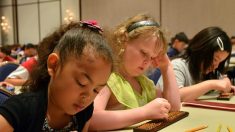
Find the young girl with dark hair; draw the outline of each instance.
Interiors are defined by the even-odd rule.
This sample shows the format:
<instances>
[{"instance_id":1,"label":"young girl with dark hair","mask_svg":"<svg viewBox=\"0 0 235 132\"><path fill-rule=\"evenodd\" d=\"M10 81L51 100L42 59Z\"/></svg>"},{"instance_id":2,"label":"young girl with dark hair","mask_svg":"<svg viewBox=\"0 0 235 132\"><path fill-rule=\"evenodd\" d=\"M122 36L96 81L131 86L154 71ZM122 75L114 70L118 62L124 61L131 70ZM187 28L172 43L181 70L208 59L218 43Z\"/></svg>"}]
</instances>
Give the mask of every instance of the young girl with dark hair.
<instances>
[{"instance_id":1,"label":"young girl with dark hair","mask_svg":"<svg viewBox=\"0 0 235 132\"><path fill-rule=\"evenodd\" d=\"M106 83L113 69L113 61L112 52L101 33L101 29L92 23L86 22L80 22L76 23L74 22L67 25L64 25L47 37L43 39L39 46L38 63L31 75L27 85L29 87L29 91L19 95L11 97L0 108L0 131L32 132L47 131L81 131L86 132L93 112L93 100Z\"/></svg>"},{"instance_id":2,"label":"young girl with dark hair","mask_svg":"<svg viewBox=\"0 0 235 132\"><path fill-rule=\"evenodd\" d=\"M230 40L228 36L221 28L217 27L208 27L196 34L190 42L186 51L181 57L173 60L172 63L174 67L174 71L176 76L177 83L180 89L181 101L193 100L206 93L211 90L218 90L224 92L229 92L233 87L228 77L223 77L221 79L221 74L223 74L225 70L225 65L226 61L230 58L231 50L232 49ZM160 79L157 85L164 88L162 85L162 80Z\"/></svg>"}]
</instances>

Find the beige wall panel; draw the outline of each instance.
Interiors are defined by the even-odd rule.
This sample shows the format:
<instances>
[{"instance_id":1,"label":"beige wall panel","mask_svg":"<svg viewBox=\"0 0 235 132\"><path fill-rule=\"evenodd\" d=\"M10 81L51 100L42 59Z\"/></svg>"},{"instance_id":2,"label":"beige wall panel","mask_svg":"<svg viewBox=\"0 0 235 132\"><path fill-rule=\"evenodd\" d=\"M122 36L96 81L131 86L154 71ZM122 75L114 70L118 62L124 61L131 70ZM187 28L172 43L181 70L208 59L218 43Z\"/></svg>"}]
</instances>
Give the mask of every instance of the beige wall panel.
<instances>
[{"instance_id":1,"label":"beige wall panel","mask_svg":"<svg viewBox=\"0 0 235 132\"><path fill-rule=\"evenodd\" d=\"M39 2L45 2L52 1L56 1L54 0L39 0ZM56 0L58 1L60 0Z\"/></svg>"},{"instance_id":2,"label":"beige wall panel","mask_svg":"<svg viewBox=\"0 0 235 132\"><path fill-rule=\"evenodd\" d=\"M3 42L2 38L2 34L0 30L0 46L2 46L2 40Z\"/></svg>"},{"instance_id":3,"label":"beige wall panel","mask_svg":"<svg viewBox=\"0 0 235 132\"><path fill-rule=\"evenodd\" d=\"M0 29L1 33L1 41L0 43L5 44L10 45L14 44L14 36L13 29L14 31L13 27L13 23L12 8L11 6L8 6L1 8L1 15L0 17L1 21L0 19L1 23L3 23L1 22L7 23L8 26L5 26L6 30L1 29L4 27L0 26L1 30ZM1 18L3 15L4 16L5 16L5 20L3 22Z\"/></svg>"},{"instance_id":4,"label":"beige wall panel","mask_svg":"<svg viewBox=\"0 0 235 132\"><path fill-rule=\"evenodd\" d=\"M40 40L41 40L50 33L54 31L56 27L57 28L60 24L60 3L57 1L53 2L49 2L43 3L40 4L40 34L41 32L40 37L41 37Z\"/></svg>"},{"instance_id":5,"label":"beige wall panel","mask_svg":"<svg viewBox=\"0 0 235 132\"><path fill-rule=\"evenodd\" d=\"M19 43L22 44L29 43L29 42L37 44L39 40L39 36L38 15L38 9L37 4L32 4L34 5L28 5L18 6L18 17L19 39Z\"/></svg>"},{"instance_id":6,"label":"beige wall panel","mask_svg":"<svg viewBox=\"0 0 235 132\"><path fill-rule=\"evenodd\" d=\"M131 16L135 15L139 13L149 13L159 21L160 19L159 4L159 0L96 0L98 1L90 0L82 0L82 19L85 20L90 19L94 19L98 21L101 26L110 27L116 26L118 24L127 18Z\"/></svg>"},{"instance_id":7,"label":"beige wall panel","mask_svg":"<svg viewBox=\"0 0 235 132\"><path fill-rule=\"evenodd\" d=\"M162 0L162 21L163 27L165 27L172 37L173 36L178 32L183 31L191 38L192 37L198 32L204 28L210 26L219 26L225 30L226 32L227 30L228 35L235 34L235 25L234 27L235 19L235 12L234 8L235 2L234 0L226 0L224 1L218 0L176 0Z\"/></svg>"},{"instance_id":8,"label":"beige wall panel","mask_svg":"<svg viewBox=\"0 0 235 132\"><path fill-rule=\"evenodd\" d=\"M37 0L17 0L17 4L25 4L30 3L37 2Z\"/></svg>"},{"instance_id":9,"label":"beige wall panel","mask_svg":"<svg viewBox=\"0 0 235 132\"><path fill-rule=\"evenodd\" d=\"M11 5L12 3L12 1L10 0L0 0L0 5Z\"/></svg>"},{"instance_id":10,"label":"beige wall panel","mask_svg":"<svg viewBox=\"0 0 235 132\"><path fill-rule=\"evenodd\" d=\"M63 24L65 22L64 19L64 18L69 16L69 13L66 13L66 10L69 10L73 18L73 20L77 21L81 19L79 17L79 13L80 15L79 10L80 12L79 7L79 0L61 0L62 10L62 20Z\"/></svg>"},{"instance_id":11,"label":"beige wall panel","mask_svg":"<svg viewBox=\"0 0 235 132\"><path fill-rule=\"evenodd\" d=\"M2 37L2 30L0 30L0 46L2 46L2 40L3 42ZM3 12L1 10L0 8L0 12Z\"/></svg>"}]
</instances>

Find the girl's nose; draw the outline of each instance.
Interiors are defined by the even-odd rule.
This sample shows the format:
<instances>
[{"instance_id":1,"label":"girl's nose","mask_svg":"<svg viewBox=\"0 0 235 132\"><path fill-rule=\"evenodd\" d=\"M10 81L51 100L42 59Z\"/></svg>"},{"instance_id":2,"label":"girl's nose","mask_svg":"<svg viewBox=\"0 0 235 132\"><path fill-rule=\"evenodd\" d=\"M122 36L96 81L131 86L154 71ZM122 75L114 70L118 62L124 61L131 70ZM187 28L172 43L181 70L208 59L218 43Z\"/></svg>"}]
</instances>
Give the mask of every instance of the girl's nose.
<instances>
[{"instance_id":1,"label":"girl's nose","mask_svg":"<svg viewBox=\"0 0 235 132\"><path fill-rule=\"evenodd\" d=\"M145 57L143 62L145 63L143 64L149 64L152 60L152 58L147 56Z\"/></svg>"},{"instance_id":2,"label":"girl's nose","mask_svg":"<svg viewBox=\"0 0 235 132\"><path fill-rule=\"evenodd\" d=\"M213 65L213 70L217 69L219 65L219 63L217 63Z\"/></svg>"}]
</instances>

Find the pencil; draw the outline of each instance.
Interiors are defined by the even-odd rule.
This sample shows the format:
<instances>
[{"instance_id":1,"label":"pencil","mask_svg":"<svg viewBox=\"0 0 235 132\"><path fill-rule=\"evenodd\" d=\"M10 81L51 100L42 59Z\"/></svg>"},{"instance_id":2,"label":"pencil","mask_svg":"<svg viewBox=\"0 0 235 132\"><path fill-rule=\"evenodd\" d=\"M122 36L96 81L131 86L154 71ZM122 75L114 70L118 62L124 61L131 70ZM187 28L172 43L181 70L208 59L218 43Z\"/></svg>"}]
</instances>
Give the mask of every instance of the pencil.
<instances>
[{"instance_id":1,"label":"pencil","mask_svg":"<svg viewBox=\"0 0 235 132\"><path fill-rule=\"evenodd\" d=\"M220 124L217 129L217 132L220 132L222 127L222 125Z\"/></svg>"},{"instance_id":2,"label":"pencil","mask_svg":"<svg viewBox=\"0 0 235 132\"><path fill-rule=\"evenodd\" d=\"M196 131L204 129L208 127L207 125L202 125L204 126L200 126L184 131L187 132L196 132Z\"/></svg>"},{"instance_id":3,"label":"pencil","mask_svg":"<svg viewBox=\"0 0 235 132\"><path fill-rule=\"evenodd\" d=\"M232 128L228 127L227 128L228 132L232 132Z\"/></svg>"}]
</instances>

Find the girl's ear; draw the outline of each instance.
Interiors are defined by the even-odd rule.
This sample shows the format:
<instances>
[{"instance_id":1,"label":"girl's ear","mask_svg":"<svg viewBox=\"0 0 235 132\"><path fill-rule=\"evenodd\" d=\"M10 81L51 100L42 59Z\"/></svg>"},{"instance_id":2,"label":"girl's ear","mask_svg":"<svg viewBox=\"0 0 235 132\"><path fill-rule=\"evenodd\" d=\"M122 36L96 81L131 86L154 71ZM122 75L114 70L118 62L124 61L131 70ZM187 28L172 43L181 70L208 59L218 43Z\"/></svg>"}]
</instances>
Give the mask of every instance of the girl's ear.
<instances>
[{"instance_id":1,"label":"girl's ear","mask_svg":"<svg viewBox=\"0 0 235 132\"><path fill-rule=\"evenodd\" d=\"M55 53L51 53L48 57L47 62L47 66L49 75L52 76L54 75L58 66L59 58L57 54Z\"/></svg>"}]
</instances>

